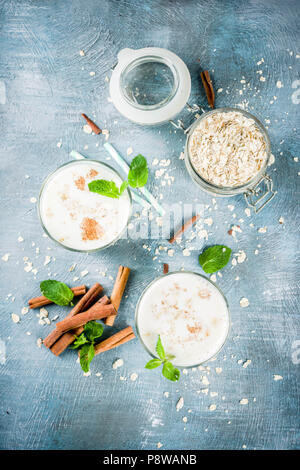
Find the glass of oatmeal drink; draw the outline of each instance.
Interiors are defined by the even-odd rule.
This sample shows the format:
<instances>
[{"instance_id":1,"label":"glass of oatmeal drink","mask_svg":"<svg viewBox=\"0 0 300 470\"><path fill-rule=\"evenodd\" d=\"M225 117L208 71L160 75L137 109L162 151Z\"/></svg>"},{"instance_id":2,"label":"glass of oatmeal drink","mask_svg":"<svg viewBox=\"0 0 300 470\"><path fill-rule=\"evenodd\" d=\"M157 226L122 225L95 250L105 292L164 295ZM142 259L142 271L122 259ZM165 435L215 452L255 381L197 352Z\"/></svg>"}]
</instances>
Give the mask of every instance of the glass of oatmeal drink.
<instances>
[{"instance_id":1,"label":"glass of oatmeal drink","mask_svg":"<svg viewBox=\"0 0 300 470\"><path fill-rule=\"evenodd\" d=\"M188 368L197 366L213 358L223 346L227 338L230 326L230 317L227 302L219 288L202 275L191 272L174 272L162 276L154 280L143 292L136 308L136 328L141 342L150 355L157 357L155 347L159 334L166 354L175 356L172 362L175 366Z\"/></svg>"},{"instance_id":2,"label":"glass of oatmeal drink","mask_svg":"<svg viewBox=\"0 0 300 470\"><path fill-rule=\"evenodd\" d=\"M61 166L44 181L39 195L39 216L43 227L48 236L65 248L75 251L90 252L103 249L111 245L119 239L126 228L131 214L131 195L129 189L125 190L118 200L89 191L88 184L94 180L101 179L114 181L119 188L123 181L120 175L107 164L93 160L80 160L69 162Z\"/></svg>"}]
</instances>

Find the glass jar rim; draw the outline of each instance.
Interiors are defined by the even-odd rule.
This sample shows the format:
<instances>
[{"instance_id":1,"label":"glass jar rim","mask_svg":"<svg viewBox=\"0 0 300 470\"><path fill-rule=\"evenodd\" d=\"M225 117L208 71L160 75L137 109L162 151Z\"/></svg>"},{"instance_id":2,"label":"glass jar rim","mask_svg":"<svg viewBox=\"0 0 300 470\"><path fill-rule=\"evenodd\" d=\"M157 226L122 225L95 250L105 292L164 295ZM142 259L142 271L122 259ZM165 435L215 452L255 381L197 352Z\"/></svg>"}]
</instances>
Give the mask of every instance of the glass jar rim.
<instances>
[{"instance_id":1,"label":"glass jar rim","mask_svg":"<svg viewBox=\"0 0 300 470\"><path fill-rule=\"evenodd\" d=\"M233 107L225 107L221 108L215 109L204 113L192 124L188 130L185 148L185 156L186 154L185 162L187 169L192 171L195 180L206 189L210 192L214 192L219 195L229 196L242 193L254 186L264 174L270 160L271 154L271 145L269 136L264 126L257 117L247 111ZM266 150L267 156L260 170L255 174L251 180L242 185L229 187L227 186L217 186L203 178L195 169L190 157L189 144L195 128L198 126L199 122L205 119L212 114L220 113L222 112L237 112L253 120L262 134L266 144Z\"/></svg>"},{"instance_id":2,"label":"glass jar rim","mask_svg":"<svg viewBox=\"0 0 300 470\"><path fill-rule=\"evenodd\" d=\"M128 64L122 72L120 78L120 91L122 95L129 105L134 107L137 109L146 111L153 110L161 109L169 103L173 99L176 94L178 90L179 84L179 79L178 72L168 57L164 57L157 55L151 54L153 55L146 55L142 57L138 57L128 63ZM144 63L148 63L150 62L157 62L166 65L171 71L173 76L174 82L173 87L171 92L163 101L156 104L150 105L141 105L129 99L124 90L124 77L137 66Z\"/></svg>"},{"instance_id":3,"label":"glass jar rim","mask_svg":"<svg viewBox=\"0 0 300 470\"><path fill-rule=\"evenodd\" d=\"M168 276L176 274L190 274L195 275L204 279L214 286L221 295L225 303L227 311L228 317L228 328L226 336L222 344L218 350L210 357L204 361L193 365L187 366L181 366L173 364L180 369L189 369L197 367L213 359L223 348L229 336L231 328L231 316L227 299L222 291L215 283L205 276L199 273L192 271L173 271L159 276L153 279L146 287L142 292L137 303L135 311L135 326L138 338L143 347L148 354L153 358L157 358L149 349L144 342L140 333L138 323L139 308L142 300L144 296L147 292L150 287L160 280Z\"/></svg>"},{"instance_id":4,"label":"glass jar rim","mask_svg":"<svg viewBox=\"0 0 300 470\"><path fill-rule=\"evenodd\" d=\"M103 250L116 243L121 237L127 228L132 214L132 198L131 193L129 188L126 189L128 194L129 200L129 212L126 224L124 225L124 229L111 241L109 243L98 248L94 248L89 250L77 249L67 246L60 242L52 236L48 230L45 226L41 213L41 202L42 196L47 184L56 173L63 168L69 165L76 164L80 164L92 162L97 164L102 165L110 170L116 174L122 181L124 180L117 170L105 163L98 160L92 159L84 159L82 160L72 160L63 164L58 167L45 178L43 182L39 193L37 209L38 213L39 220L42 227L47 236L58 245L72 252L91 253Z\"/></svg>"}]
</instances>

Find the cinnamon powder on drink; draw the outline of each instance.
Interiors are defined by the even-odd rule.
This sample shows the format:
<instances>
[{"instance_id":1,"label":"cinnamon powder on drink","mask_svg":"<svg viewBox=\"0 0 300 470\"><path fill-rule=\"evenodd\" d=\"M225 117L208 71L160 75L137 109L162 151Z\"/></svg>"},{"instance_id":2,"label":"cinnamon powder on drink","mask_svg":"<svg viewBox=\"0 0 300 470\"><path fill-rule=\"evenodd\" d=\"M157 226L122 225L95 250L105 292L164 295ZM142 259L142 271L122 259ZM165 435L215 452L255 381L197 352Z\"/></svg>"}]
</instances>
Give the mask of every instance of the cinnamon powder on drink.
<instances>
[{"instance_id":1,"label":"cinnamon powder on drink","mask_svg":"<svg viewBox=\"0 0 300 470\"><path fill-rule=\"evenodd\" d=\"M84 177L80 176L74 181L78 189L83 191L85 188L85 181Z\"/></svg>"},{"instance_id":2,"label":"cinnamon powder on drink","mask_svg":"<svg viewBox=\"0 0 300 470\"><path fill-rule=\"evenodd\" d=\"M83 241L92 240L96 240L102 237L104 233L101 227L96 220L86 217L82 220L81 226L80 226L82 230L82 239Z\"/></svg>"}]
</instances>

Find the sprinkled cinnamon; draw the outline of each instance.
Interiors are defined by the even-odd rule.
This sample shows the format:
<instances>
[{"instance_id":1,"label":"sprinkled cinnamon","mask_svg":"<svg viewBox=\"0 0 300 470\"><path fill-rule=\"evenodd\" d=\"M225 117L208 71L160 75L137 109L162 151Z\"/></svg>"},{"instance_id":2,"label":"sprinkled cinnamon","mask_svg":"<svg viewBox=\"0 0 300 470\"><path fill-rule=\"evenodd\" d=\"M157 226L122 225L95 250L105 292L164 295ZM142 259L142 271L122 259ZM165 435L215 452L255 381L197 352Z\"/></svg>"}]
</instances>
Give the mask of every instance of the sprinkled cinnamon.
<instances>
[{"instance_id":1,"label":"sprinkled cinnamon","mask_svg":"<svg viewBox=\"0 0 300 470\"><path fill-rule=\"evenodd\" d=\"M83 241L92 240L96 240L102 237L104 233L102 229L96 220L86 217L82 220L82 222L80 226L82 230L82 239Z\"/></svg>"},{"instance_id":2,"label":"sprinkled cinnamon","mask_svg":"<svg viewBox=\"0 0 300 470\"><path fill-rule=\"evenodd\" d=\"M74 181L78 189L83 191L85 188L85 181L84 177L80 176Z\"/></svg>"},{"instance_id":3,"label":"sprinkled cinnamon","mask_svg":"<svg viewBox=\"0 0 300 470\"><path fill-rule=\"evenodd\" d=\"M98 173L99 172L94 169L91 169L87 175L87 178L91 178L91 179L95 177Z\"/></svg>"}]
</instances>

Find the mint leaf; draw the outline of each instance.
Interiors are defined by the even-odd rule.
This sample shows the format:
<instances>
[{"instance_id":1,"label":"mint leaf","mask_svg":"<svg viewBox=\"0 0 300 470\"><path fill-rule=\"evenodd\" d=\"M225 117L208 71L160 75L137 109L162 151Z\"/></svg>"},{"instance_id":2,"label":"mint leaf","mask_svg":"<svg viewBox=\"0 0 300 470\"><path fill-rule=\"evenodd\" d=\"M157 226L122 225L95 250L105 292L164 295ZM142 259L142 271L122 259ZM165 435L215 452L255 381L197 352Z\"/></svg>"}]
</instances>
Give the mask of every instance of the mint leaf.
<instances>
[{"instance_id":1,"label":"mint leaf","mask_svg":"<svg viewBox=\"0 0 300 470\"><path fill-rule=\"evenodd\" d=\"M103 331L103 325L94 321L90 321L84 325L84 333L88 341L92 342L97 338L98 338L102 335Z\"/></svg>"},{"instance_id":2,"label":"mint leaf","mask_svg":"<svg viewBox=\"0 0 300 470\"><path fill-rule=\"evenodd\" d=\"M70 288L65 284L61 282L54 280L45 280L40 283L40 288L43 295L47 298L53 302L58 305L65 306L70 304L74 296L74 294Z\"/></svg>"},{"instance_id":3,"label":"mint leaf","mask_svg":"<svg viewBox=\"0 0 300 470\"><path fill-rule=\"evenodd\" d=\"M162 361L159 359L153 359L149 361L145 366L146 369L152 369L156 368L162 364Z\"/></svg>"},{"instance_id":4,"label":"mint leaf","mask_svg":"<svg viewBox=\"0 0 300 470\"><path fill-rule=\"evenodd\" d=\"M156 346L156 351L161 360L164 360L165 358L165 352L163 347L162 344L161 339L159 334L158 339Z\"/></svg>"},{"instance_id":5,"label":"mint leaf","mask_svg":"<svg viewBox=\"0 0 300 470\"><path fill-rule=\"evenodd\" d=\"M232 250L228 247L223 245L215 245L208 248L201 253L199 257L199 262L203 270L207 273L213 273L220 270L228 264L231 254Z\"/></svg>"},{"instance_id":6,"label":"mint leaf","mask_svg":"<svg viewBox=\"0 0 300 470\"><path fill-rule=\"evenodd\" d=\"M128 181L123 181L122 185L121 185L119 193L120 195L121 196L125 190L126 190L129 185Z\"/></svg>"},{"instance_id":7,"label":"mint leaf","mask_svg":"<svg viewBox=\"0 0 300 470\"><path fill-rule=\"evenodd\" d=\"M116 182L104 180L103 179L101 180L95 180L89 183L88 186L90 191L93 192L109 197L118 199L120 194L118 188L115 183Z\"/></svg>"},{"instance_id":8,"label":"mint leaf","mask_svg":"<svg viewBox=\"0 0 300 470\"><path fill-rule=\"evenodd\" d=\"M74 342L70 347L72 349L76 349L81 346L88 342L87 338L85 336L83 332L78 338L77 336Z\"/></svg>"},{"instance_id":9,"label":"mint leaf","mask_svg":"<svg viewBox=\"0 0 300 470\"><path fill-rule=\"evenodd\" d=\"M150 360L145 366L146 369L154 369L163 364L162 374L169 380L174 381L179 381L180 373L178 369L174 367L170 360L176 356L170 355L166 355L161 341L160 335L159 334L156 346L156 351L160 358L161 359L155 358Z\"/></svg>"},{"instance_id":10,"label":"mint leaf","mask_svg":"<svg viewBox=\"0 0 300 470\"><path fill-rule=\"evenodd\" d=\"M165 361L169 361L174 359L176 357L173 355L166 355L165 359L167 360Z\"/></svg>"},{"instance_id":11,"label":"mint leaf","mask_svg":"<svg viewBox=\"0 0 300 470\"><path fill-rule=\"evenodd\" d=\"M92 360L95 354L94 345L90 343L84 345L83 346L80 351L80 363L81 367L84 372L88 372L90 363Z\"/></svg>"},{"instance_id":12,"label":"mint leaf","mask_svg":"<svg viewBox=\"0 0 300 470\"><path fill-rule=\"evenodd\" d=\"M173 381L178 381L180 376L180 374L179 370L172 365L171 362L166 361L163 366L162 373L166 379Z\"/></svg>"},{"instance_id":13,"label":"mint leaf","mask_svg":"<svg viewBox=\"0 0 300 470\"><path fill-rule=\"evenodd\" d=\"M133 159L131 163L130 168L128 175L128 181L131 187L135 188L144 186L147 182L148 178L148 173L147 160L140 154Z\"/></svg>"}]
</instances>

